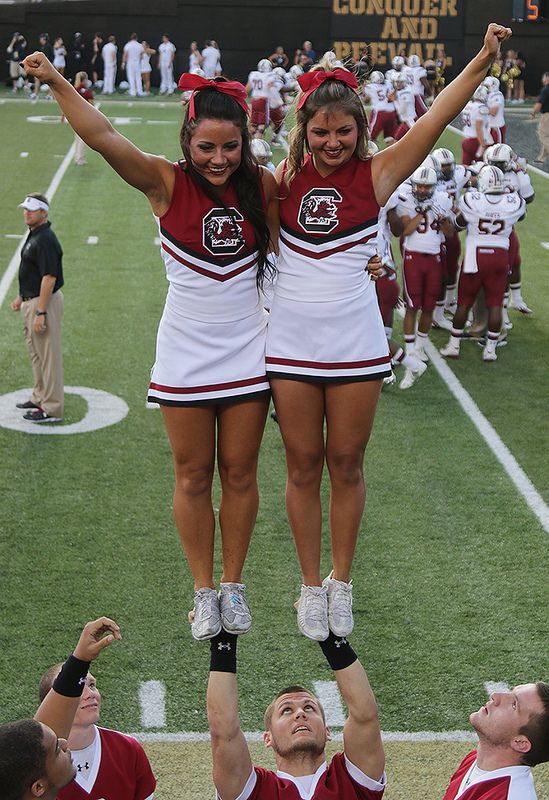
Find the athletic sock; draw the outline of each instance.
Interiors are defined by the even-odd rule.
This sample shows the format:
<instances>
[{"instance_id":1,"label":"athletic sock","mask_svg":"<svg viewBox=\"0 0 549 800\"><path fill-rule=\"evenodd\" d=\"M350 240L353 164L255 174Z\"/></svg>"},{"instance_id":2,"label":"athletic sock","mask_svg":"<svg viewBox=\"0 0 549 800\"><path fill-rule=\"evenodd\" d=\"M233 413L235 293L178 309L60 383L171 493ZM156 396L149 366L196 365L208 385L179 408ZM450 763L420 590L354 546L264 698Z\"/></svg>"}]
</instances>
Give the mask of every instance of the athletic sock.
<instances>
[{"instance_id":1,"label":"athletic sock","mask_svg":"<svg viewBox=\"0 0 549 800\"><path fill-rule=\"evenodd\" d=\"M411 355L415 348L415 342L416 340L415 335L405 335L405 350L407 355Z\"/></svg>"},{"instance_id":2,"label":"athletic sock","mask_svg":"<svg viewBox=\"0 0 549 800\"><path fill-rule=\"evenodd\" d=\"M418 330L416 336L416 352L424 354L424 349L426 344L428 340L428 334L422 332Z\"/></svg>"},{"instance_id":3,"label":"athletic sock","mask_svg":"<svg viewBox=\"0 0 549 800\"><path fill-rule=\"evenodd\" d=\"M488 331L487 334L485 349L487 353L491 353L495 352L497 344L499 337L499 332L494 332Z\"/></svg>"},{"instance_id":4,"label":"athletic sock","mask_svg":"<svg viewBox=\"0 0 549 800\"><path fill-rule=\"evenodd\" d=\"M463 335L463 329L457 329L453 327L451 332L450 343L451 345L459 350L461 342Z\"/></svg>"},{"instance_id":5,"label":"athletic sock","mask_svg":"<svg viewBox=\"0 0 549 800\"><path fill-rule=\"evenodd\" d=\"M513 303L519 303L523 301L521 293L521 282L519 282L514 284L510 284L511 298Z\"/></svg>"}]
</instances>

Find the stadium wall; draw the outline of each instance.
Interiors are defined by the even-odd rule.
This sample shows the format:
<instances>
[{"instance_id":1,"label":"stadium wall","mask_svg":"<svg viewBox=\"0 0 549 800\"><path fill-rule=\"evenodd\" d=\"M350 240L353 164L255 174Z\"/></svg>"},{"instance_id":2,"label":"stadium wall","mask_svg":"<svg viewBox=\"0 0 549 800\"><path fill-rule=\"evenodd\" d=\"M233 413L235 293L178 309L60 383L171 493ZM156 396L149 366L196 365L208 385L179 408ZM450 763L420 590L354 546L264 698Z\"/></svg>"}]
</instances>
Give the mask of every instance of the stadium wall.
<instances>
[{"instance_id":1,"label":"stadium wall","mask_svg":"<svg viewBox=\"0 0 549 800\"><path fill-rule=\"evenodd\" d=\"M549 67L546 50L549 39L549 21L538 23L511 23L512 0L359 0L188 0L116 0L73 0L72 2L22 3L0 6L0 35L6 47L14 30L22 31L31 47L35 45L41 31L63 36L69 44L75 31L81 31L89 43L96 30L107 36L113 32L121 47L133 30L156 47L163 32L169 33L177 47L176 73L187 69L188 44L195 38L201 47L206 39L213 38L221 45L223 69L227 75L243 80L256 62L282 44L290 57L305 39L311 39L318 54L332 47L341 55L357 55L367 43L379 67L385 68L400 47L426 58L441 44L449 56L448 74L450 78L477 52L488 22L495 20L513 26L514 36L510 46L522 52L527 60L526 86L528 94L538 94L541 73Z\"/></svg>"}]
</instances>

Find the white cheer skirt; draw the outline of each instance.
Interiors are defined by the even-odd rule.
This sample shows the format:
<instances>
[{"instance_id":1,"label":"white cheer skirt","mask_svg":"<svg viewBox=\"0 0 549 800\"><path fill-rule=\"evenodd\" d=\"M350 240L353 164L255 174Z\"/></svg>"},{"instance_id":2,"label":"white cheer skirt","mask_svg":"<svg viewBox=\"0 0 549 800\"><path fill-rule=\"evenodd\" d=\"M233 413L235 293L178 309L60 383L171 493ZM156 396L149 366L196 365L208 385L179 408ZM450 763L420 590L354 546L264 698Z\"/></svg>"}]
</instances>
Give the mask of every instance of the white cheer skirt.
<instances>
[{"instance_id":1,"label":"white cheer skirt","mask_svg":"<svg viewBox=\"0 0 549 800\"><path fill-rule=\"evenodd\" d=\"M274 296L268 328L266 355L267 375L271 378L283 378L319 382L337 381L342 382L377 380L390 375L390 358L385 330L379 309L374 283L370 282L365 292L357 297L343 300L324 302L304 302Z\"/></svg>"},{"instance_id":2,"label":"white cheer skirt","mask_svg":"<svg viewBox=\"0 0 549 800\"><path fill-rule=\"evenodd\" d=\"M263 309L259 309L250 316L240 320L215 323L189 319L165 307L158 331L156 358L151 374L148 396L149 402L156 402L162 405L189 406L216 404L247 399L270 392L265 370L265 346L267 315Z\"/></svg>"}]
</instances>

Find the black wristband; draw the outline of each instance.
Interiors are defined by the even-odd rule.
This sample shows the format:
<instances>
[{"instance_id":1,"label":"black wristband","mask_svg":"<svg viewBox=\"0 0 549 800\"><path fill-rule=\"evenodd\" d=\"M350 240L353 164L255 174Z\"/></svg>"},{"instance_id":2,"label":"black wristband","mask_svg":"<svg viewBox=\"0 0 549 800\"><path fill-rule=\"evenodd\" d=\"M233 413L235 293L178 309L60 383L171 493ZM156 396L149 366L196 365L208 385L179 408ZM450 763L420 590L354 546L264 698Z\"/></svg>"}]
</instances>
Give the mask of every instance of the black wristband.
<instances>
[{"instance_id":1,"label":"black wristband","mask_svg":"<svg viewBox=\"0 0 549 800\"><path fill-rule=\"evenodd\" d=\"M328 638L324 641L320 641L319 644L332 670L336 671L346 668L356 661L358 657L350 645L345 637L337 637L330 631Z\"/></svg>"},{"instance_id":2,"label":"black wristband","mask_svg":"<svg viewBox=\"0 0 549 800\"><path fill-rule=\"evenodd\" d=\"M236 655L237 641L237 635L229 633L222 629L220 633L211 639L210 671L236 673L237 669Z\"/></svg>"},{"instance_id":3,"label":"black wristband","mask_svg":"<svg viewBox=\"0 0 549 800\"><path fill-rule=\"evenodd\" d=\"M82 661L71 654L64 664L59 674L54 681L52 687L58 694L69 697L79 697L83 691L88 670L91 662Z\"/></svg>"}]
</instances>

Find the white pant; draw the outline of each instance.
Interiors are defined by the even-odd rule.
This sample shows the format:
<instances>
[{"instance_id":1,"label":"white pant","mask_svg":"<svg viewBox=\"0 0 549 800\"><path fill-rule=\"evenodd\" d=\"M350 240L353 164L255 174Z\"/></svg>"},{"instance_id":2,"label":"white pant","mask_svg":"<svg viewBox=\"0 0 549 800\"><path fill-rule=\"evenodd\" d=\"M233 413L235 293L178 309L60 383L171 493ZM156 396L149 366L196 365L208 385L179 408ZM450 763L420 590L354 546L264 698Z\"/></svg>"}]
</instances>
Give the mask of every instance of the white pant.
<instances>
[{"instance_id":1,"label":"white pant","mask_svg":"<svg viewBox=\"0 0 549 800\"><path fill-rule=\"evenodd\" d=\"M174 89L173 68L173 64L171 62L168 64L164 64L160 62L161 83L160 88L161 92L167 91L172 93Z\"/></svg>"},{"instance_id":2,"label":"white pant","mask_svg":"<svg viewBox=\"0 0 549 800\"><path fill-rule=\"evenodd\" d=\"M104 78L103 93L112 94L115 90L115 81L117 69L116 64L105 64L104 69Z\"/></svg>"},{"instance_id":3,"label":"white pant","mask_svg":"<svg viewBox=\"0 0 549 800\"><path fill-rule=\"evenodd\" d=\"M142 95L143 91L141 73L141 69L140 60L135 63L136 64L128 62L126 66L126 72L129 84L129 93L131 96Z\"/></svg>"}]
</instances>

